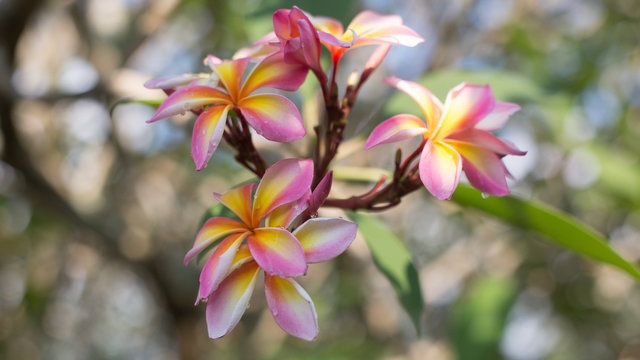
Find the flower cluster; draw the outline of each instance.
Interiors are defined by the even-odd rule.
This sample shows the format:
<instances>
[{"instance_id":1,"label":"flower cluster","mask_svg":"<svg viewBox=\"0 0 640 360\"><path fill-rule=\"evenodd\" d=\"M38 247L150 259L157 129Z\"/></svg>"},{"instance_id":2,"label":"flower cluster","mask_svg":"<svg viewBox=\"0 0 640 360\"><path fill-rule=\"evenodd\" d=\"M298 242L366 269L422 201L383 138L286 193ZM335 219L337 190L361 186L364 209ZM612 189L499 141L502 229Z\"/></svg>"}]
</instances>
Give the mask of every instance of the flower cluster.
<instances>
[{"instance_id":1,"label":"flower cluster","mask_svg":"<svg viewBox=\"0 0 640 360\"><path fill-rule=\"evenodd\" d=\"M196 304L206 301L206 318L210 338L217 338L229 333L238 322L246 309L259 274L263 272L267 304L279 326L291 335L310 341L318 335L317 317L311 298L293 278L306 274L308 264L330 260L345 251L355 237L357 225L345 219L317 217L317 211L323 205L355 210L361 209L380 210L396 205L402 197L423 184L438 200L451 198L463 170L471 184L487 194L499 196L509 193L505 178L508 174L501 160L503 156L525 154L509 143L488 132L500 128L511 114L519 110L518 105L496 101L489 87L464 83L450 91L444 105L426 89L413 82L392 78L384 80L413 98L424 111L424 120L409 114L396 115L377 126L365 144L365 149L419 135L424 137L422 144L403 161L398 153L393 180L383 178L367 193L345 199L328 199L331 186L330 164L338 151L350 111L363 84L380 64L392 45L415 46L424 39L404 24L399 16L363 11L344 29L341 23L331 18L310 16L295 6L291 9L279 9L273 15L273 30L250 47L241 49L228 61L209 55L204 60L211 73L188 74L151 80L144 86L163 90L168 96L148 123L189 111L197 115L193 129L191 153L197 172L203 169L223 139L236 151L236 160L260 178L259 184L246 184L222 194L214 193L215 198L235 214L236 218L214 217L206 221L185 257L185 265L206 249L214 249L202 270ZM316 145L313 160L285 159L269 166L253 143L253 131L271 141L290 142L307 135L300 113L292 102L282 95L255 91L263 88L296 91L310 72L316 77L323 95L326 117L315 127ZM343 55L351 49L369 44L378 46L360 72L353 72L340 100L336 75ZM321 61L323 44L329 53L331 70L324 71Z\"/></svg>"}]
</instances>

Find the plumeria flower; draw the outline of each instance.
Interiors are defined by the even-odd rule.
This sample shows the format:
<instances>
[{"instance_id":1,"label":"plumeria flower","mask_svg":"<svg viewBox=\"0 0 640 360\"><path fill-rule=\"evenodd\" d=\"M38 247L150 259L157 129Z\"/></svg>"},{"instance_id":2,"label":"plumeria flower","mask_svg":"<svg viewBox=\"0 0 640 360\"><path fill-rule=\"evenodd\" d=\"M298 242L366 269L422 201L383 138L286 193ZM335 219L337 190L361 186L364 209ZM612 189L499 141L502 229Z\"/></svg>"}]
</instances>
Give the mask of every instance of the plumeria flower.
<instances>
[{"instance_id":1,"label":"plumeria flower","mask_svg":"<svg viewBox=\"0 0 640 360\"><path fill-rule=\"evenodd\" d=\"M512 103L496 101L488 85L483 86L463 83L449 91L444 105L428 90L416 83L392 77L384 81L409 95L422 109L425 120L411 114L400 114L387 119L375 128L365 143L365 149L382 144L394 142L420 135L424 137L425 141L419 162L419 171L420 179L431 194L441 200L450 199L458 183L463 169L470 183L484 193L496 196L503 196L509 193L505 177L508 173L501 159L506 155L526 155L512 144L496 137L489 132L501 128L512 114L520 110L520 106Z\"/></svg>"},{"instance_id":2,"label":"plumeria flower","mask_svg":"<svg viewBox=\"0 0 640 360\"><path fill-rule=\"evenodd\" d=\"M281 53L275 53L261 60L242 81L249 59L222 60L210 55L206 60L218 81L218 87L207 86L196 83L181 88L173 93L162 103L153 117L146 122L152 122L191 110L202 110L194 124L192 139L192 156L198 171L204 168L220 142L224 131L228 112L232 110L242 115L257 133L272 141L289 142L303 137L306 133L300 113L294 104L284 96L273 94L259 94L251 95L255 90L265 87L269 87L289 91L295 91L304 82L308 69L300 64L286 64Z\"/></svg>"},{"instance_id":3,"label":"plumeria flower","mask_svg":"<svg viewBox=\"0 0 640 360\"><path fill-rule=\"evenodd\" d=\"M389 46L393 44L403 45L412 47L424 41L424 39L414 31L408 27L404 25L401 17L397 15L383 15L369 10L365 10L357 15L347 27L347 31L344 31L342 24L338 20L327 17L313 17L311 20L320 33L320 39L330 51L335 69L344 53L348 50L362 45L373 44L381 44L385 45L385 55ZM332 39L351 44L349 47L340 46L336 46L336 41Z\"/></svg>"},{"instance_id":4,"label":"plumeria flower","mask_svg":"<svg viewBox=\"0 0 640 360\"><path fill-rule=\"evenodd\" d=\"M237 215L240 220L222 217L215 217L208 220L197 235L192 249L188 251L184 259L186 264L205 248L222 238L205 265L200 276L200 286L197 300L207 300L206 319L210 338L217 338L228 334L239 321L248 305L259 273L264 272L266 300L276 322L282 329L294 336L307 340L313 340L318 334L317 316L312 300L303 288L291 278L305 274L308 264L329 260L341 254L350 244L355 236L357 227L355 223L339 218L312 218L291 232L287 229L296 217L305 210L310 196L309 188L313 177L313 164L312 160L286 159L275 164L268 169L258 185L252 203L251 196L256 184L248 184L222 194L215 194L216 198Z\"/></svg>"},{"instance_id":5,"label":"plumeria flower","mask_svg":"<svg viewBox=\"0 0 640 360\"><path fill-rule=\"evenodd\" d=\"M286 62L304 64L310 68L323 82L326 81L320 62L321 50L321 39L326 42L337 48L346 47L350 47L353 42L347 42L336 39L332 34L318 32L307 15L296 6L291 9L280 9L273 13L273 23L274 31L270 33L254 44L259 47L252 50L244 49L242 53L253 54L253 56L259 55L275 48L281 50L284 54L284 58Z\"/></svg>"}]
</instances>

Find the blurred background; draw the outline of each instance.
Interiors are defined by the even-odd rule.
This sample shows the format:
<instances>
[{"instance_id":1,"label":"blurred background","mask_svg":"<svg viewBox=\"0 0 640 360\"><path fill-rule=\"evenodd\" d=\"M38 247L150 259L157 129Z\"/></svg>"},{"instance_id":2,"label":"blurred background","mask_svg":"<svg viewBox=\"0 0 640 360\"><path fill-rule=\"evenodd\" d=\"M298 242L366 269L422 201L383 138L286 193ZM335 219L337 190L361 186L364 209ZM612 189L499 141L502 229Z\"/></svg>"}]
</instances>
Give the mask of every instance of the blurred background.
<instances>
[{"instance_id":1,"label":"blurred background","mask_svg":"<svg viewBox=\"0 0 640 360\"><path fill-rule=\"evenodd\" d=\"M505 159L516 179L511 188L518 197L537 199L568 212L605 234L616 250L636 264L640 256L640 5L637 0L413 0L401 1L375 0L282 1L276 0L0 0L0 330L0 359L298 359L640 359L640 288L629 275L560 249L533 232L519 230L487 216L427 196L426 191L416 191L381 217L407 243L417 265L426 309L417 332L360 238L337 260L312 266L302 282L318 308L320 331L318 341L308 343L286 335L272 320L259 285L243 319L230 335L215 341L207 339L203 305L194 308L199 266L181 264L184 253L190 247L204 211L215 203L212 195L252 176L233 162L234 152L222 145L206 169L196 174L189 155L192 115L145 125L155 108L139 103L123 103L123 99L163 99L163 94L141 87L149 78L205 70L201 59L210 52L223 59L270 31L272 11L296 4L311 14L336 17L346 25L362 9L398 14L427 41L414 48L394 47L364 90L350 121L347 141L336 165L392 168L392 146L365 152L359 150L369 130L386 116L405 110L402 95L395 95L386 109L382 104L393 92L379 80L389 75L421 80L440 97L462 80L491 84L498 98L524 105L500 134L528 152L527 156ZM300 92L288 94L300 107L306 122L312 124L319 115L315 80L310 76ZM308 156L309 143L303 140L283 147L258 141L270 162L285 156ZM367 59L373 47L349 52L339 74L340 84ZM333 195L346 196L371 186L336 184Z\"/></svg>"}]
</instances>

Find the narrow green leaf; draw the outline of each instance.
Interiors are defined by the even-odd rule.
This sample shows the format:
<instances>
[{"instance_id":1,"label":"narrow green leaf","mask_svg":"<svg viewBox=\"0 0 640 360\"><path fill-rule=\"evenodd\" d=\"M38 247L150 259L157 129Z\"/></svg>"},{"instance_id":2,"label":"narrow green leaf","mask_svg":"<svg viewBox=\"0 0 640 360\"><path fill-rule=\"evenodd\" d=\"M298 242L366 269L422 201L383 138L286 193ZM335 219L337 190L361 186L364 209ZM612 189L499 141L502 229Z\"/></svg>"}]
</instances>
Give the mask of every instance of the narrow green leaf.
<instances>
[{"instance_id":1,"label":"narrow green leaf","mask_svg":"<svg viewBox=\"0 0 640 360\"><path fill-rule=\"evenodd\" d=\"M423 309L423 300L417 271L412 261L411 253L400 239L394 235L382 221L376 217L362 213L348 211L347 214L350 219L358 223L358 227L366 242L371 252L376 265L389 280L393 286L401 303L410 316L419 332L419 319Z\"/></svg>"},{"instance_id":2,"label":"narrow green leaf","mask_svg":"<svg viewBox=\"0 0 640 360\"><path fill-rule=\"evenodd\" d=\"M523 228L535 230L549 237L550 240L562 246L598 261L610 264L624 271L640 281L640 270L633 264L625 260L608 245L605 238L589 227L564 212L535 201L519 199L513 196L482 198L481 193L467 185L460 184L453 196L452 200L464 206L475 208L504 220L512 224Z\"/></svg>"},{"instance_id":3,"label":"narrow green leaf","mask_svg":"<svg viewBox=\"0 0 640 360\"><path fill-rule=\"evenodd\" d=\"M451 312L451 324L450 331L453 348L458 355L458 359L471 360L487 360L500 358L499 344L505 325L507 316L515 298L516 292L516 283L511 277L489 276L478 278L471 287L456 303Z\"/></svg>"}]
</instances>

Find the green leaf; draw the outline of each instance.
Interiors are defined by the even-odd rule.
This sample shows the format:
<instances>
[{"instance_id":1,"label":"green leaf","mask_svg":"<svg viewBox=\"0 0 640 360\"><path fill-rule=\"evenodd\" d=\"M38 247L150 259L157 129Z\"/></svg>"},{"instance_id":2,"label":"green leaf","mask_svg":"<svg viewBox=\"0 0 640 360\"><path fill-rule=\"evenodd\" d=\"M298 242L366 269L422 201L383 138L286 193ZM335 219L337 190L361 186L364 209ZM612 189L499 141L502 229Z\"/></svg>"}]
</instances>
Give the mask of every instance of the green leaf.
<instances>
[{"instance_id":1,"label":"green leaf","mask_svg":"<svg viewBox=\"0 0 640 360\"><path fill-rule=\"evenodd\" d=\"M640 270L633 264L625 260L608 245L605 238L589 227L564 212L535 201L519 199L513 196L482 198L481 193L467 185L459 184L453 196L452 200L464 206L471 207L495 216L519 227L535 230L544 235L557 244L598 261L610 264L624 271L640 281Z\"/></svg>"},{"instance_id":2,"label":"green leaf","mask_svg":"<svg viewBox=\"0 0 640 360\"><path fill-rule=\"evenodd\" d=\"M412 319L415 326L419 331L419 319L423 309L423 300L417 271L412 261L411 253L400 239L394 235L380 219L363 213L347 211L347 215L350 219L358 223L358 227L366 242L372 254L373 259L376 265L389 280L393 286L401 303Z\"/></svg>"},{"instance_id":3,"label":"green leaf","mask_svg":"<svg viewBox=\"0 0 640 360\"><path fill-rule=\"evenodd\" d=\"M511 277L491 276L478 278L471 287L458 301L454 306L451 313L451 325L450 330L452 345L457 354L459 359L470 360L487 360L500 358L499 343L505 326L507 315L515 299L516 291L515 281Z\"/></svg>"}]
</instances>

